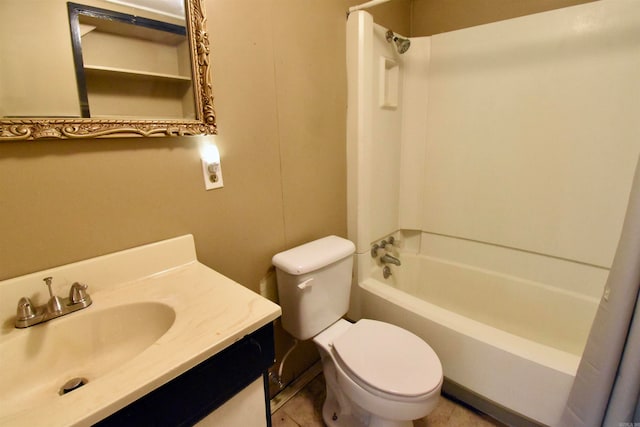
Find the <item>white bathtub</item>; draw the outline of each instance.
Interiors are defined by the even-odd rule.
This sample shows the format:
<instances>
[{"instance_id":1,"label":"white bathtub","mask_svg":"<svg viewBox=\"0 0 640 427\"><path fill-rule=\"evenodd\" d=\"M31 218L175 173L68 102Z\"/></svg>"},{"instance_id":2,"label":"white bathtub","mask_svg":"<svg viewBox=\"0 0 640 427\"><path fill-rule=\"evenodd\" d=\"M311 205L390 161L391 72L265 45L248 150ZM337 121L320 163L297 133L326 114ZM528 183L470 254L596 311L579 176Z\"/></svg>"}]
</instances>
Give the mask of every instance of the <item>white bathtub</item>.
<instances>
[{"instance_id":1,"label":"white bathtub","mask_svg":"<svg viewBox=\"0 0 640 427\"><path fill-rule=\"evenodd\" d=\"M563 410L598 303L597 299L527 280L432 257L402 253L402 267L392 266L393 276L383 279L379 266L373 269L371 277L360 281L362 317L378 319L399 325L420 336L431 345L442 360L445 378L489 401L532 420L548 425L555 425Z\"/></svg>"}]
</instances>

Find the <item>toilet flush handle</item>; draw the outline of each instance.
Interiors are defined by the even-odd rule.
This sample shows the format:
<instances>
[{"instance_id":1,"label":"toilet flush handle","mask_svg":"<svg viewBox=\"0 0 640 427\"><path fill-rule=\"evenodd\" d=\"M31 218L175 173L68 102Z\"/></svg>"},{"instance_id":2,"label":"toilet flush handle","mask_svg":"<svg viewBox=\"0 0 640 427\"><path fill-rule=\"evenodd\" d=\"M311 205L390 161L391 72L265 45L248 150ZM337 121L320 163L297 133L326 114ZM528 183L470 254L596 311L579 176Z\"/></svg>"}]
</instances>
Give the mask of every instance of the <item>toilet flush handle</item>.
<instances>
[{"instance_id":1,"label":"toilet flush handle","mask_svg":"<svg viewBox=\"0 0 640 427\"><path fill-rule=\"evenodd\" d=\"M312 278L310 278L297 285L298 289L303 290L312 286L312 283L310 283L314 280L313 276Z\"/></svg>"}]
</instances>

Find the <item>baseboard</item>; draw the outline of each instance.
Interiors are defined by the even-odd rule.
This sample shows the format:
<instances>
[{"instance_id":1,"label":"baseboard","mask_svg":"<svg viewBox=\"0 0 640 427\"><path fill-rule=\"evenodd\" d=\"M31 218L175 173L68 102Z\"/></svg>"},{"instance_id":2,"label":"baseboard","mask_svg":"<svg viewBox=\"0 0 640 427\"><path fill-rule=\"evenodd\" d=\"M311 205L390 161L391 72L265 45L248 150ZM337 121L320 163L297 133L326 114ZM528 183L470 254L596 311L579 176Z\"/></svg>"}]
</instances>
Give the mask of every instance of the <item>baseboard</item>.
<instances>
[{"instance_id":1,"label":"baseboard","mask_svg":"<svg viewBox=\"0 0 640 427\"><path fill-rule=\"evenodd\" d=\"M271 414L278 410L292 398L302 389L322 372L322 366L319 360L308 369L270 400L270 404Z\"/></svg>"}]
</instances>

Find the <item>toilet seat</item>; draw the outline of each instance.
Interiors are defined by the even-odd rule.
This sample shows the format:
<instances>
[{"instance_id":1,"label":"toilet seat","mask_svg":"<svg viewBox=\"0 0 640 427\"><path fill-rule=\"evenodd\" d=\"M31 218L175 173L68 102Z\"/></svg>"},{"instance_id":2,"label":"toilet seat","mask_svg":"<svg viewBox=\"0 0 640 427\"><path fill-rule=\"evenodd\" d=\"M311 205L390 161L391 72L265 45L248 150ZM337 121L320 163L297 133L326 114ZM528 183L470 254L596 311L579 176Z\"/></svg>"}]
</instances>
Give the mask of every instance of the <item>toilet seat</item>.
<instances>
[{"instance_id":1,"label":"toilet seat","mask_svg":"<svg viewBox=\"0 0 640 427\"><path fill-rule=\"evenodd\" d=\"M400 399L414 400L428 395L439 388L442 382L442 367L436 354L426 342L410 332L396 326L383 322L367 319L362 319L351 326L346 332L335 339L332 344L336 360L355 382L372 393L395 400Z\"/></svg>"}]
</instances>

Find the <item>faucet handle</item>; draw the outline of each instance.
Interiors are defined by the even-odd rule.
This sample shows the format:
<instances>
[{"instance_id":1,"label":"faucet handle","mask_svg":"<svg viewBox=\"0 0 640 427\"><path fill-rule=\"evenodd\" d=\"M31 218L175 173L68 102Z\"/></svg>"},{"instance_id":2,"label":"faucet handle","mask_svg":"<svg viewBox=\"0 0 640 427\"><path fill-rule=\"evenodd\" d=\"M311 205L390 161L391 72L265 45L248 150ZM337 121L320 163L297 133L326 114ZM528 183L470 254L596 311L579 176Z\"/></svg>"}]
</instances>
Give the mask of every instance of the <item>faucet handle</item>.
<instances>
[{"instance_id":1,"label":"faucet handle","mask_svg":"<svg viewBox=\"0 0 640 427\"><path fill-rule=\"evenodd\" d=\"M71 287L69 294L69 302L72 304L86 303L91 301L89 296L86 291L88 287L88 285L78 282L74 282Z\"/></svg>"},{"instance_id":2,"label":"faucet handle","mask_svg":"<svg viewBox=\"0 0 640 427\"><path fill-rule=\"evenodd\" d=\"M389 246L393 247L399 245L400 241L393 236L390 236L385 239L383 239L380 243L380 248L386 249L388 245Z\"/></svg>"},{"instance_id":3,"label":"faucet handle","mask_svg":"<svg viewBox=\"0 0 640 427\"><path fill-rule=\"evenodd\" d=\"M52 283L53 277L47 277L43 279L43 280L48 288L50 298L47 304L47 311L50 313L60 313L63 311L63 307L61 299L53 294L52 287Z\"/></svg>"},{"instance_id":4,"label":"faucet handle","mask_svg":"<svg viewBox=\"0 0 640 427\"><path fill-rule=\"evenodd\" d=\"M20 329L28 327L36 324L41 322L44 315L43 310L33 305L32 301L27 297L22 297L19 301L17 307L16 316L14 326Z\"/></svg>"},{"instance_id":5,"label":"faucet handle","mask_svg":"<svg viewBox=\"0 0 640 427\"><path fill-rule=\"evenodd\" d=\"M372 258L376 258L378 255L378 250L380 249L380 245L376 243L371 246L371 252L370 250L371 256Z\"/></svg>"},{"instance_id":6,"label":"faucet handle","mask_svg":"<svg viewBox=\"0 0 640 427\"><path fill-rule=\"evenodd\" d=\"M22 297L19 301L17 306L16 319L22 321L31 319L36 316L33 305L31 301L28 297Z\"/></svg>"}]
</instances>

